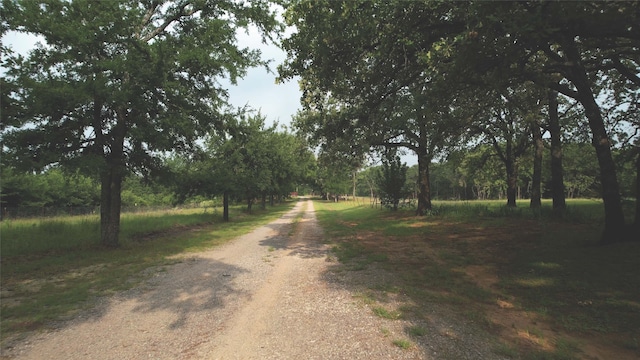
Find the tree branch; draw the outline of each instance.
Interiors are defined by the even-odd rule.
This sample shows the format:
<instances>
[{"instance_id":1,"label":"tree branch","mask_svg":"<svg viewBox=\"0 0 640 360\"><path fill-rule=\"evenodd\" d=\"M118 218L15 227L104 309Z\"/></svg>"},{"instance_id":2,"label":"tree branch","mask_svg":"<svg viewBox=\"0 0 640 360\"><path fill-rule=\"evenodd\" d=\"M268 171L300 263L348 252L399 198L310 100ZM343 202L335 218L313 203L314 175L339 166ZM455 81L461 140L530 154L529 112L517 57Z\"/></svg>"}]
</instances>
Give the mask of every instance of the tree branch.
<instances>
[{"instance_id":1,"label":"tree branch","mask_svg":"<svg viewBox=\"0 0 640 360\"><path fill-rule=\"evenodd\" d=\"M614 57L612 60L613 67L623 76L635 84L635 85L640 86L640 77L639 77L635 74L620 61L619 57Z\"/></svg>"},{"instance_id":2,"label":"tree branch","mask_svg":"<svg viewBox=\"0 0 640 360\"><path fill-rule=\"evenodd\" d=\"M142 41L147 42L159 35L161 33L165 31L167 27L173 23L181 18L190 16L201 10L195 7L190 10L185 12L186 7L192 3L187 2L181 5L176 14L166 19L161 25L156 28L149 34L141 38Z\"/></svg>"},{"instance_id":3,"label":"tree branch","mask_svg":"<svg viewBox=\"0 0 640 360\"><path fill-rule=\"evenodd\" d=\"M159 5L158 1L153 1L150 5L138 29L135 34L136 38L141 38L143 29L150 23L151 18L153 14L156 10Z\"/></svg>"},{"instance_id":4,"label":"tree branch","mask_svg":"<svg viewBox=\"0 0 640 360\"><path fill-rule=\"evenodd\" d=\"M557 91L562 94L571 98L578 100L578 92L569 88L568 86L560 84L561 83L551 83L546 85L553 90Z\"/></svg>"}]
</instances>

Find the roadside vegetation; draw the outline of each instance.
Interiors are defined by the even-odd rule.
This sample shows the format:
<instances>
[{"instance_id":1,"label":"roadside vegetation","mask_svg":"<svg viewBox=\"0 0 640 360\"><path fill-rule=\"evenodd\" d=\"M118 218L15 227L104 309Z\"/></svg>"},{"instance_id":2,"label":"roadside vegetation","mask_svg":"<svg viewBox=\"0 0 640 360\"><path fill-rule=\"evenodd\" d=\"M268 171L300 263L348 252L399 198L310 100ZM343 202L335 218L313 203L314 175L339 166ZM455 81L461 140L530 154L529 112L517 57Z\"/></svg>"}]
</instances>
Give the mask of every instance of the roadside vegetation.
<instances>
[{"instance_id":1,"label":"roadside vegetation","mask_svg":"<svg viewBox=\"0 0 640 360\"><path fill-rule=\"evenodd\" d=\"M566 219L552 217L551 202L544 202L540 211L524 208L506 208L503 202L491 201L458 202L434 201L432 214L418 218L413 211L387 211L347 202L336 203L316 201L317 216L338 259L351 271L359 271L371 266L380 266L393 274L393 283L381 283L371 286L365 302L377 316L388 319L414 317L426 322L434 305L443 306L484 330L495 339L494 349L497 355L520 359L573 359L596 358L636 359L640 354L640 271L637 260L640 255L640 243L623 243L603 247L597 245L603 222L603 213L600 200L568 200ZM408 305L391 310L375 299L383 299L391 294L406 294ZM417 339L418 330L409 327L407 335Z\"/></svg>"},{"instance_id":2,"label":"roadside vegetation","mask_svg":"<svg viewBox=\"0 0 640 360\"><path fill-rule=\"evenodd\" d=\"M249 215L242 206L231 207L232 221L222 222L222 213L195 209L122 215L122 245L116 249L105 247L100 243L99 216L82 216L35 220L5 220L0 223L2 260L1 265L1 315L2 341L28 331L37 330L74 315L80 310L92 305L94 300L101 296L108 295L134 286L151 274L181 260L175 255L215 247L281 216L292 207L293 202L286 202L280 205L255 210Z\"/></svg>"}]
</instances>

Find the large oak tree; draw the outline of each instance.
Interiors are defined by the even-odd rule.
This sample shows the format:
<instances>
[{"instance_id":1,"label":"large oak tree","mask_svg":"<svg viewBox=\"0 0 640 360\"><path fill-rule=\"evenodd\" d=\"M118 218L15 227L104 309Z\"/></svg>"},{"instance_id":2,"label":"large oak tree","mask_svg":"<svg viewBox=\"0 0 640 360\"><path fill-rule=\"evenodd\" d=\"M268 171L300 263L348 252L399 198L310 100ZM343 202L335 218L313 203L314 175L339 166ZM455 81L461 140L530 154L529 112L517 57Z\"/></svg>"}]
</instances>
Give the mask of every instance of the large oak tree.
<instances>
[{"instance_id":1,"label":"large oak tree","mask_svg":"<svg viewBox=\"0 0 640 360\"><path fill-rule=\"evenodd\" d=\"M431 206L429 182L429 163L460 129L452 120L450 102L452 95L444 84L443 75L433 68L426 67L422 58L435 42L448 31L461 30L461 23L436 23L437 19L448 11L446 4L417 2L327 1L296 1L287 9L286 18L289 25L295 26L297 31L282 43L290 56L280 70L282 78L300 76L303 93L303 106L309 111L299 124L302 130L312 133L316 140L326 146L332 146L345 140L352 145L349 150L367 151L370 147L405 148L417 154L420 174L417 213L424 214Z\"/></svg>"},{"instance_id":2,"label":"large oak tree","mask_svg":"<svg viewBox=\"0 0 640 360\"><path fill-rule=\"evenodd\" d=\"M76 166L99 175L101 183L101 240L105 246L118 246L122 180L129 171L145 172L158 164L158 155L168 151L182 152L191 150L196 139L211 131L224 128L223 114L226 110L227 95L220 83L221 78L229 78L233 83L249 66L264 65L257 51L239 47L236 41L236 30L253 25L258 27L264 36L279 28L269 1L202 0L78 1L45 0L6 1L2 2L4 20L1 28L40 36L45 41L25 57L9 56L4 64L8 69L4 80L12 85L10 94L2 94L15 104L7 121L12 125L3 129L4 156L35 169L54 163Z\"/></svg>"},{"instance_id":3,"label":"large oak tree","mask_svg":"<svg viewBox=\"0 0 640 360\"><path fill-rule=\"evenodd\" d=\"M469 4L465 22L469 30L467 36L449 37L449 45L458 49L457 61L465 68L471 67L474 71L484 71L500 69L520 78L531 80L577 101L584 110L600 170L605 216L605 227L602 239L604 244L638 236L626 233L619 186L612 154L613 141L599 100L600 90L608 85L621 98L624 94L637 92L640 85L638 71L640 63L640 5L636 2L514 2L491 4L479 2Z\"/></svg>"}]
</instances>

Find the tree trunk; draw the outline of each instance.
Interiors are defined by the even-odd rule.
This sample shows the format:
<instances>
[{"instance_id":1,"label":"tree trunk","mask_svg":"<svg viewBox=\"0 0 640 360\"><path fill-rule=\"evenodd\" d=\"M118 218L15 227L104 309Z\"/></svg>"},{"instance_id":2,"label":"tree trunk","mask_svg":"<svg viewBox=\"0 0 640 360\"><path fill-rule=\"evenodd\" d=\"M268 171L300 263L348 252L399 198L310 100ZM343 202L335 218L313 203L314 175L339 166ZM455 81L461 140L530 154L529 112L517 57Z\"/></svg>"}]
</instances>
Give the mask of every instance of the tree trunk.
<instances>
[{"instance_id":1,"label":"tree trunk","mask_svg":"<svg viewBox=\"0 0 640 360\"><path fill-rule=\"evenodd\" d=\"M507 207L516 207L517 183L517 165L513 159L507 158L505 162L506 171L507 179Z\"/></svg>"},{"instance_id":2,"label":"tree trunk","mask_svg":"<svg viewBox=\"0 0 640 360\"><path fill-rule=\"evenodd\" d=\"M224 222L228 222L229 220L229 196L228 191L224 191L223 196L223 220Z\"/></svg>"},{"instance_id":3,"label":"tree trunk","mask_svg":"<svg viewBox=\"0 0 640 360\"><path fill-rule=\"evenodd\" d=\"M250 213L252 212L253 199L252 196L247 196L247 212Z\"/></svg>"},{"instance_id":4,"label":"tree trunk","mask_svg":"<svg viewBox=\"0 0 640 360\"><path fill-rule=\"evenodd\" d=\"M373 203L374 196L374 192L372 187L370 185L370 202Z\"/></svg>"},{"instance_id":5,"label":"tree trunk","mask_svg":"<svg viewBox=\"0 0 640 360\"><path fill-rule=\"evenodd\" d=\"M640 151L638 151L636 162L636 201L635 218L634 223L636 235L640 232ZM637 236L636 239L640 239L640 236Z\"/></svg>"},{"instance_id":6,"label":"tree trunk","mask_svg":"<svg viewBox=\"0 0 640 360\"><path fill-rule=\"evenodd\" d=\"M264 210L266 209L266 192L264 192L262 193L261 202L261 209Z\"/></svg>"},{"instance_id":7,"label":"tree trunk","mask_svg":"<svg viewBox=\"0 0 640 360\"><path fill-rule=\"evenodd\" d=\"M416 213L418 216L422 216L426 214L432 207L430 192L430 188L429 167L431 159L426 153L419 151L417 155L418 155L418 201Z\"/></svg>"},{"instance_id":8,"label":"tree trunk","mask_svg":"<svg viewBox=\"0 0 640 360\"><path fill-rule=\"evenodd\" d=\"M516 207L516 197L518 178L517 172L515 164L510 162L510 164L507 168L507 207Z\"/></svg>"},{"instance_id":9,"label":"tree trunk","mask_svg":"<svg viewBox=\"0 0 640 360\"><path fill-rule=\"evenodd\" d=\"M122 184L125 172L124 157L124 141L126 130L126 121L128 114L123 109L118 109L117 114L118 121L112 131L112 135L113 141L110 145L111 153L104 153L105 164L100 173L101 183L101 207L100 211L101 219L101 242L104 246L111 247L119 247L119 239ZM105 146L104 137L100 134L100 138L99 142ZM94 114L94 122L95 118L98 114Z\"/></svg>"},{"instance_id":10,"label":"tree trunk","mask_svg":"<svg viewBox=\"0 0 640 360\"><path fill-rule=\"evenodd\" d=\"M567 59L572 65L569 71L570 75L570 80L576 88L578 100L583 105L592 135L592 144L595 149L600 169L602 192L605 214L605 228L601 240L603 244L621 241L625 238L625 225L619 186L616 174L616 170L611 151L611 143L598 105L594 97L589 78L581 62L581 58L576 45L571 38L564 46Z\"/></svg>"},{"instance_id":11,"label":"tree trunk","mask_svg":"<svg viewBox=\"0 0 640 360\"><path fill-rule=\"evenodd\" d=\"M549 108L549 129L551 140L551 157L550 161L551 171L551 187L553 203L552 207L555 213L562 213L566 210L565 191L563 177L563 158L561 134L561 128L558 115L558 106L557 99L558 93L551 89L548 94Z\"/></svg>"},{"instance_id":12,"label":"tree trunk","mask_svg":"<svg viewBox=\"0 0 640 360\"><path fill-rule=\"evenodd\" d=\"M354 170L352 174L353 178L353 186L352 193L353 199L355 202L356 198L356 194L357 176L357 170Z\"/></svg>"},{"instance_id":13,"label":"tree trunk","mask_svg":"<svg viewBox=\"0 0 640 360\"><path fill-rule=\"evenodd\" d=\"M538 123L533 123L532 128L534 143L534 155L531 191L530 208L541 208L541 189L542 167L542 158L544 146L542 138L542 133Z\"/></svg>"},{"instance_id":14,"label":"tree trunk","mask_svg":"<svg viewBox=\"0 0 640 360\"><path fill-rule=\"evenodd\" d=\"M120 218L121 206L121 192L123 176L118 166L111 165L101 174L101 204L100 208L101 238L101 242L104 246L111 247L119 247L119 241Z\"/></svg>"},{"instance_id":15,"label":"tree trunk","mask_svg":"<svg viewBox=\"0 0 640 360\"><path fill-rule=\"evenodd\" d=\"M119 247L119 241L120 216L121 206L121 189L123 176L118 165L118 161L114 161L114 159L119 160L118 154L122 152L122 145L118 153L117 146L123 143L123 135L121 141L117 141L112 148L116 150L110 154L105 154L106 140L102 131L96 130L96 143L101 155L108 163L101 169L100 176L101 185L100 206L100 237L102 245L109 247ZM94 129L100 129L102 126L102 114L103 100L96 94L94 94L94 101L92 123ZM117 136L119 126L114 132Z\"/></svg>"}]
</instances>

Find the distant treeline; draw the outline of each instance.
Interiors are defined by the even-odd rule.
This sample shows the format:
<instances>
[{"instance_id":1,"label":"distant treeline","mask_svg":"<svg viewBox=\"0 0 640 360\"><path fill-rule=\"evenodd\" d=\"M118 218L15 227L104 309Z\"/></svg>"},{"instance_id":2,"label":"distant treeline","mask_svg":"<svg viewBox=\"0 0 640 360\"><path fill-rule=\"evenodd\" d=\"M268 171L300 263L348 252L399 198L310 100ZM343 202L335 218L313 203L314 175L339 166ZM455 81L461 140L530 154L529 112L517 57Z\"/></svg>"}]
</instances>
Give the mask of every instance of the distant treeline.
<instances>
[{"instance_id":1,"label":"distant treeline","mask_svg":"<svg viewBox=\"0 0 640 360\"><path fill-rule=\"evenodd\" d=\"M96 179L76 172L69 172L57 167L50 168L40 173L19 172L11 167L2 166L1 197L1 208L62 209L92 209L100 206L100 184ZM174 192L166 186L156 183L146 182L137 176L129 176L124 180L122 195L122 207L129 208L144 206L176 206ZM83 212L89 210L77 210Z\"/></svg>"},{"instance_id":2,"label":"distant treeline","mask_svg":"<svg viewBox=\"0 0 640 360\"><path fill-rule=\"evenodd\" d=\"M2 166L1 205L3 218L90 214L99 213L100 199L100 186L97 180L77 172L70 172L58 167L53 167L39 173L16 171L13 167ZM434 199L447 200L504 199L506 195L506 184L504 180L504 169L500 162L485 145L477 148L451 153L447 158L431 165L431 191ZM200 205L204 204L213 207L213 200L202 195L186 195L184 189L157 181L147 180L131 174L123 182L122 199L123 212L132 212L142 209L154 209ZM593 147L587 143L568 143L564 147L565 175L565 189L567 198L589 197L600 198L601 194L598 165L594 160ZM622 197L631 198L635 196L635 177L633 164L621 150L615 153L619 169ZM379 193L374 177L380 167L370 167L357 173L355 190L358 196L368 196ZM524 156L521 161L518 185L518 198L530 198L532 156ZM349 194L353 191L353 179L345 171L343 181L334 180L334 188L331 192ZM406 172L406 187L409 191L409 197L415 198L418 168L414 165ZM550 175L547 166L543 166L542 197L550 197ZM307 188L302 186L299 190L306 193L326 191L319 184ZM544 162L550 157L546 153ZM242 198L232 198L238 202Z\"/></svg>"},{"instance_id":3,"label":"distant treeline","mask_svg":"<svg viewBox=\"0 0 640 360\"><path fill-rule=\"evenodd\" d=\"M505 199L507 188L504 166L496 156L492 154L490 147L483 145L472 149L467 149L450 153L447 158L430 166L430 186L432 198L436 200L470 200ZM564 147L564 157L565 169L564 178L565 194L567 198L602 198L598 163L595 160L595 152L592 146L586 143L567 143ZM624 198L635 198L635 172L633 159L628 152L616 149L614 155L618 169L621 194ZM531 195L533 157L529 154L519 160L518 199L528 199ZM378 191L375 181L375 172L380 170L380 166L368 168L359 172L357 177L356 194L360 196L368 196ZM542 168L542 197L551 198L551 174L547 163L550 157L546 148L543 158L545 164ZM410 193L415 197L418 190L416 186L418 179L418 165L407 168L406 187L410 189ZM345 178L343 189L344 193L351 193L350 182Z\"/></svg>"}]
</instances>

